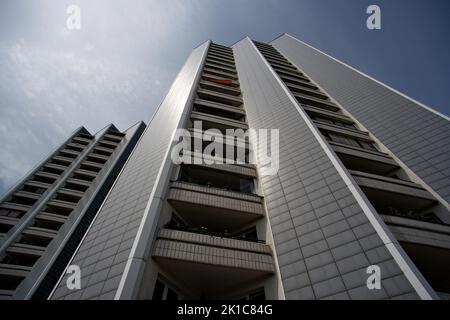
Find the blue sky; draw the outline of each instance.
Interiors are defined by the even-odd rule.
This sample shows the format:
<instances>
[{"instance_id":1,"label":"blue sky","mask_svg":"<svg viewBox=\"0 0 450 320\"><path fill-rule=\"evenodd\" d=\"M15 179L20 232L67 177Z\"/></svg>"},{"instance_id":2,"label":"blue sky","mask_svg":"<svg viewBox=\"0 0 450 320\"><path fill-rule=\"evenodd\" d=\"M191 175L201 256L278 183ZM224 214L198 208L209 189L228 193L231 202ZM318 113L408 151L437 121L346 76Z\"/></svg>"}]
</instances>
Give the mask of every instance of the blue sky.
<instances>
[{"instance_id":1,"label":"blue sky","mask_svg":"<svg viewBox=\"0 0 450 320\"><path fill-rule=\"evenodd\" d=\"M0 193L1 195L81 124L93 133L111 122L123 130L141 119L148 122L192 48L208 39L229 46L247 35L257 40L268 42L282 33L287 32L429 106L449 116L450 49L450 0L412 0L378 1L354 0L280 0L276 1L256 0L179 0L154 1L134 0L67 0L52 1L2 0L0 4L0 146ZM381 7L382 30L371 31L366 28L366 9L372 3ZM65 26L67 17L66 10L70 4L77 4L81 9L81 31L68 31Z\"/></svg>"}]
</instances>

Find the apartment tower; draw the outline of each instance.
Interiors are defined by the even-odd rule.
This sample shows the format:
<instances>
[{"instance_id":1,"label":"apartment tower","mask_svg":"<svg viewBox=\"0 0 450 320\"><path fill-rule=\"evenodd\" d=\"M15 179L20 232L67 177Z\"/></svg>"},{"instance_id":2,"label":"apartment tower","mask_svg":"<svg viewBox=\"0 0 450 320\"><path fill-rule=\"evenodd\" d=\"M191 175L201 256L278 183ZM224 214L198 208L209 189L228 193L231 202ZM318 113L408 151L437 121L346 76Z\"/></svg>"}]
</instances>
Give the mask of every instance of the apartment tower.
<instances>
[{"instance_id":1,"label":"apartment tower","mask_svg":"<svg viewBox=\"0 0 450 320\"><path fill-rule=\"evenodd\" d=\"M0 299L46 299L62 274L98 210L145 127L145 123L140 122L122 133L113 125L109 125L92 136L84 127L75 130L67 140L57 148L41 163L35 168L0 200Z\"/></svg>"},{"instance_id":2,"label":"apartment tower","mask_svg":"<svg viewBox=\"0 0 450 320\"><path fill-rule=\"evenodd\" d=\"M446 299L450 292L450 216L448 203L450 196L450 126L448 118L287 34L283 35L269 43L256 42L247 37L228 47L207 41L193 50L127 161L66 265L79 265L81 272L81 289L68 289L66 270L59 269L53 274L60 279L46 298L51 299L313 299ZM279 129L279 168L274 174L263 174L264 163L250 161L253 152L259 157L264 150L252 148L246 136L237 134L224 144L237 152L225 156L235 162L223 164L189 161L175 163L171 153L178 142L173 133L181 127L190 133L191 152L183 151L183 155L194 160L202 156L210 141L228 130ZM368 278L375 274L380 276L380 288Z\"/></svg>"}]
</instances>

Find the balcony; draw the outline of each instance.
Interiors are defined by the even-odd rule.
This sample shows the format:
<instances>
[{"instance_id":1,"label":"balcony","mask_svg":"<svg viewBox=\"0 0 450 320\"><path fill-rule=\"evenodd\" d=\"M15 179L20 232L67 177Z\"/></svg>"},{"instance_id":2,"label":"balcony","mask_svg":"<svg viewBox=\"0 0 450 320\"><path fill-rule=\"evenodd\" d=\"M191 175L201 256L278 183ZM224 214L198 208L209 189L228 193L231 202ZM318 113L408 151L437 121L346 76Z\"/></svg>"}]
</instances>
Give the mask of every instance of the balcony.
<instances>
[{"instance_id":1,"label":"balcony","mask_svg":"<svg viewBox=\"0 0 450 320\"><path fill-rule=\"evenodd\" d=\"M274 68L278 75L284 79L288 78L294 80L300 80L304 82L310 82L310 80L299 73L298 72L294 73L295 72L289 72Z\"/></svg>"},{"instance_id":2,"label":"balcony","mask_svg":"<svg viewBox=\"0 0 450 320\"><path fill-rule=\"evenodd\" d=\"M367 197L380 214L390 214L394 209L394 212L409 213L420 212L427 209L436 204L436 199L427 191L419 185L412 182L357 171L349 170L352 175Z\"/></svg>"},{"instance_id":3,"label":"balcony","mask_svg":"<svg viewBox=\"0 0 450 320\"><path fill-rule=\"evenodd\" d=\"M245 121L245 112L242 108L230 106L228 105L200 99L196 99L194 102L194 111L201 112L232 119L233 120L241 121Z\"/></svg>"},{"instance_id":4,"label":"balcony","mask_svg":"<svg viewBox=\"0 0 450 320\"><path fill-rule=\"evenodd\" d=\"M238 79L237 75L231 74L227 72L225 72L210 68L206 67L203 70L203 72L229 79L238 80Z\"/></svg>"},{"instance_id":5,"label":"balcony","mask_svg":"<svg viewBox=\"0 0 450 320\"><path fill-rule=\"evenodd\" d=\"M311 106L335 112L339 111L340 109L338 106L333 103L329 101L324 100L315 98L310 96L298 93L293 93L298 102L303 105Z\"/></svg>"},{"instance_id":6,"label":"balcony","mask_svg":"<svg viewBox=\"0 0 450 320\"><path fill-rule=\"evenodd\" d=\"M276 66L272 66L275 71L280 75L284 75L289 77L298 78L304 81L309 82L309 79L303 76L303 74L297 70L287 70L284 68L280 68Z\"/></svg>"},{"instance_id":7,"label":"balcony","mask_svg":"<svg viewBox=\"0 0 450 320\"><path fill-rule=\"evenodd\" d=\"M73 158L79 157L77 156L81 153L78 151L76 151L68 149L64 149L59 152L59 155L70 158L75 159Z\"/></svg>"},{"instance_id":8,"label":"balcony","mask_svg":"<svg viewBox=\"0 0 450 320\"><path fill-rule=\"evenodd\" d=\"M72 150L78 152L82 151L86 146L86 145L78 143L71 142L67 144L66 145L65 147L70 150Z\"/></svg>"},{"instance_id":9,"label":"balcony","mask_svg":"<svg viewBox=\"0 0 450 320\"><path fill-rule=\"evenodd\" d=\"M285 81L285 83L292 92L295 92L302 93L302 90L306 90L304 89L311 90L319 90L318 87L309 82L308 82L300 80L296 81L294 82L296 83Z\"/></svg>"},{"instance_id":10,"label":"balcony","mask_svg":"<svg viewBox=\"0 0 450 320\"><path fill-rule=\"evenodd\" d=\"M205 89L208 90L216 91L217 92L234 96L239 96L241 93L239 89L231 86L219 84L214 82L202 80L201 82L200 80L200 87Z\"/></svg>"},{"instance_id":11,"label":"balcony","mask_svg":"<svg viewBox=\"0 0 450 320\"><path fill-rule=\"evenodd\" d=\"M15 243L11 245L6 249L6 254L0 264L10 264L14 265L32 267L37 260L43 255L45 251L45 247L38 246L27 244L19 243Z\"/></svg>"},{"instance_id":12,"label":"balcony","mask_svg":"<svg viewBox=\"0 0 450 320\"><path fill-rule=\"evenodd\" d=\"M98 145L94 147L93 152L93 153L103 155L109 157L114 151L114 149L103 147Z\"/></svg>"},{"instance_id":13,"label":"balcony","mask_svg":"<svg viewBox=\"0 0 450 320\"><path fill-rule=\"evenodd\" d=\"M232 83L228 86L236 88L240 86L238 85L240 85L238 80L225 78L220 76L212 75L204 72L202 75L202 79L204 80L213 82L215 80L228 80Z\"/></svg>"},{"instance_id":14,"label":"balcony","mask_svg":"<svg viewBox=\"0 0 450 320\"><path fill-rule=\"evenodd\" d=\"M70 179L67 179L65 184L65 188L72 190L74 190L83 192L87 190L90 187L91 183L87 181L73 178L68 178Z\"/></svg>"},{"instance_id":15,"label":"balcony","mask_svg":"<svg viewBox=\"0 0 450 320\"><path fill-rule=\"evenodd\" d=\"M349 117L343 114L332 111L324 110L326 109L311 106L307 105L303 105L303 109L307 112L309 116L315 116L328 118L337 120L338 121L345 122L351 124L355 122Z\"/></svg>"},{"instance_id":16,"label":"balcony","mask_svg":"<svg viewBox=\"0 0 450 320\"><path fill-rule=\"evenodd\" d=\"M54 163L59 165L68 166L73 162L73 159L71 158L60 156L55 156L51 159L51 163Z\"/></svg>"},{"instance_id":17,"label":"balcony","mask_svg":"<svg viewBox=\"0 0 450 320\"><path fill-rule=\"evenodd\" d=\"M103 164L107 162L109 158L106 156L98 154L93 153L89 153L86 160L98 163Z\"/></svg>"},{"instance_id":18,"label":"balcony","mask_svg":"<svg viewBox=\"0 0 450 320\"><path fill-rule=\"evenodd\" d=\"M203 99L208 100L219 103L230 105L237 107L242 106L243 102L242 98L229 95L209 90L202 89L198 89L197 93L200 98Z\"/></svg>"},{"instance_id":19,"label":"balcony","mask_svg":"<svg viewBox=\"0 0 450 320\"><path fill-rule=\"evenodd\" d=\"M184 155L190 157L191 160L190 164L196 167L204 168L202 170L210 170L223 172L229 174L233 174L248 177L256 178L257 176L256 169L254 165L248 164L219 164L213 163L215 159L201 153L184 151ZM210 160L211 164L207 164L206 160Z\"/></svg>"},{"instance_id":20,"label":"balcony","mask_svg":"<svg viewBox=\"0 0 450 320\"><path fill-rule=\"evenodd\" d=\"M178 181L172 183L168 196L168 200L177 212L189 225L196 226L207 226L212 231L222 232L225 230L232 232L252 223L265 215L261 197L254 194L233 191L192 183Z\"/></svg>"},{"instance_id":21,"label":"balcony","mask_svg":"<svg viewBox=\"0 0 450 320\"><path fill-rule=\"evenodd\" d=\"M234 65L235 64L234 59L223 56L223 55L212 52L208 52L207 59L212 58L223 62L226 63Z\"/></svg>"},{"instance_id":22,"label":"balcony","mask_svg":"<svg viewBox=\"0 0 450 320\"><path fill-rule=\"evenodd\" d=\"M53 173L59 175L65 171L67 167L68 166L52 163L45 163L41 170L44 172Z\"/></svg>"},{"instance_id":23,"label":"balcony","mask_svg":"<svg viewBox=\"0 0 450 320\"><path fill-rule=\"evenodd\" d=\"M340 135L342 135L350 137L356 139L368 141L373 142L368 133L357 129L352 129L338 125L322 122L315 120L313 121L318 129L320 129Z\"/></svg>"},{"instance_id":24,"label":"balcony","mask_svg":"<svg viewBox=\"0 0 450 320\"><path fill-rule=\"evenodd\" d=\"M35 193L24 191L17 191L19 192L15 192L12 196L8 201L8 202L20 205L32 206L33 205L39 200L40 196L40 195Z\"/></svg>"},{"instance_id":25,"label":"balcony","mask_svg":"<svg viewBox=\"0 0 450 320\"><path fill-rule=\"evenodd\" d=\"M43 182L44 183L51 184L59 178L59 175L41 171L37 172L36 172L33 177L33 181Z\"/></svg>"},{"instance_id":26,"label":"balcony","mask_svg":"<svg viewBox=\"0 0 450 320\"><path fill-rule=\"evenodd\" d=\"M16 265L6 264L2 263L0 266L0 300L10 298L14 295L15 290L22 281L22 280L26 278L31 270L31 267Z\"/></svg>"},{"instance_id":27,"label":"balcony","mask_svg":"<svg viewBox=\"0 0 450 320\"><path fill-rule=\"evenodd\" d=\"M97 173L91 171L80 169L76 169L78 170L75 170L72 176L72 178L78 179L86 181L91 182L97 177Z\"/></svg>"},{"instance_id":28,"label":"balcony","mask_svg":"<svg viewBox=\"0 0 450 320\"><path fill-rule=\"evenodd\" d=\"M359 147L351 146L331 141L328 141L330 145L337 154L347 169L364 172L371 173L378 175L387 175L393 172L399 168L398 164L388 155L380 152L367 150Z\"/></svg>"},{"instance_id":29,"label":"balcony","mask_svg":"<svg viewBox=\"0 0 450 320\"><path fill-rule=\"evenodd\" d=\"M121 142L123 137L111 134L105 134L103 137L103 139L117 143L120 143Z\"/></svg>"},{"instance_id":30,"label":"balcony","mask_svg":"<svg viewBox=\"0 0 450 320\"><path fill-rule=\"evenodd\" d=\"M233 292L274 274L273 257L269 246L261 243L252 242L177 230L163 229L158 234L153 251L153 259L168 273L185 288L189 288L189 299L218 299L229 298L226 293Z\"/></svg>"},{"instance_id":31,"label":"balcony","mask_svg":"<svg viewBox=\"0 0 450 320\"><path fill-rule=\"evenodd\" d=\"M0 233L5 234L12 228L15 226L20 219L18 218L11 217L5 216L0 216Z\"/></svg>"},{"instance_id":32,"label":"balcony","mask_svg":"<svg viewBox=\"0 0 450 320\"><path fill-rule=\"evenodd\" d=\"M266 57L266 60L273 66L282 66L288 68L295 68L292 64L286 61L284 61L276 60L270 57Z\"/></svg>"},{"instance_id":33,"label":"balcony","mask_svg":"<svg viewBox=\"0 0 450 320\"><path fill-rule=\"evenodd\" d=\"M382 215L383 220L389 227L392 233L394 234L398 241L425 245L443 248L450 250L450 225L439 223L430 215L420 217L406 217L390 215Z\"/></svg>"},{"instance_id":34,"label":"balcony","mask_svg":"<svg viewBox=\"0 0 450 320\"><path fill-rule=\"evenodd\" d=\"M226 50L221 49L223 48L219 48L211 46L208 51L208 54L212 54L211 53L226 57L226 58L233 59L234 59L232 51Z\"/></svg>"},{"instance_id":35,"label":"balcony","mask_svg":"<svg viewBox=\"0 0 450 320\"><path fill-rule=\"evenodd\" d=\"M195 111L192 111L190 117L191 121L202 121L202 127L204 130L213 129L219 129L222 133L226 133L226 129L240 129L244 130L244 131L248 129L248 125L244 122L231 119L219 116L209 114Z\"/></svg>"},{"instance_id":36,"label":"balcony","mask_svg":"<svg viewBox=\"0 0 450 320\"><path fill-rule=\"evenodd\" d=\"M230 68L226 67L216 64L209 62L205 62L205 66L206 68L210 68L223 72L229 73L234 75L238 74L237 73L235 68Z\"/></svg>"},{"instance_id":37,"label":"balcony","mask_svg":"<svg viewBox=\"0 0 450 320\"><path fill-rule=\"evenodd\" d=\"M234 68L235 70L235 67L234 63L228 63L217 59L213 57L207 57L206 62L207 63L212 63L223 67L230 68Z\"/></svg>"},{"instance_id":38,"label":"balcony","mask_svg":"<svg viewBox=\"0 0 450 320\"><path fill-rule=\"evenodd\" d=\"M288 88L294 93L297 93L309 96L323 100L329 100L327 96L318 90L318 89L311 85L308 86L310 87L306 87L306 85L298 86L300 85L287 84Z\"/></svg>"},{"instance_id":39,"label":"balcony","mask_svg":"<svg viewBox=\"0 0 450 320\"><path fill-rule=\"evenodd\" d=\"M50 213L56 214L59 215L68 216L73 210L76 206L74 203L65 201L52 199L47 204L47 208L43 211Z\"/></svg>"},{"instance_id":40,"label":"balcony","mask_svg":"<svg viewBox=\"0 0 450 320\"><path fill-rule=\"evenodd\" d=\"M119 145L119 142L115 142L105 139L98 141L99 146L102 146L107 148L114 149Z\"/></svg>"},{"instance_id":41,"label":"balcony","mask_svg":"<svg viewBox=\"0 0 450 320\"><path fill-rule=\"evenodd\" d=\"M76 143L79 143L84 145L88 145L91 141L91 139L87 139L82 137L77 136L73 138L72 141Z\"/></svg>"}]
</instances>

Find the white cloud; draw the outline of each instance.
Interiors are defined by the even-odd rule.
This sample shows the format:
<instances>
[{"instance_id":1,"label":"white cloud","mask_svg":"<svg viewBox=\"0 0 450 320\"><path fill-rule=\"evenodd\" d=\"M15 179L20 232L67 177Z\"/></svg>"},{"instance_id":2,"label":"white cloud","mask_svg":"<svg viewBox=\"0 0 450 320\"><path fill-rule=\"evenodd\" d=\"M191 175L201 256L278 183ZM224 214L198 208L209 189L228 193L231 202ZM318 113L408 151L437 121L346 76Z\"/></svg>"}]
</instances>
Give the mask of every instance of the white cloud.
<instances>
[{"instance_id":1,"label":"white cloud","mask_svg":"<svg viewBox=\"0 0 450 320\"><path fill-rule=\"evenodd\" d=\"M161 70L149 64L139 68L134 62L129 64L102 58L89 53L95 50L90 43L88 52L76 52L67 50L55 51L33 45L22 40L9 47L0 46L0 94L2 98L0 110L0 125L2 152L0 156L0 180L3 185L10 186L21 176L31 168L53 148L63 141L75 128L84 125L91 131L97 130L112 122L123 129L140 120L145 120L150 117L161 95L159 86L155 84L156 79L165 77Z\"/></svg>"}]
</instances>

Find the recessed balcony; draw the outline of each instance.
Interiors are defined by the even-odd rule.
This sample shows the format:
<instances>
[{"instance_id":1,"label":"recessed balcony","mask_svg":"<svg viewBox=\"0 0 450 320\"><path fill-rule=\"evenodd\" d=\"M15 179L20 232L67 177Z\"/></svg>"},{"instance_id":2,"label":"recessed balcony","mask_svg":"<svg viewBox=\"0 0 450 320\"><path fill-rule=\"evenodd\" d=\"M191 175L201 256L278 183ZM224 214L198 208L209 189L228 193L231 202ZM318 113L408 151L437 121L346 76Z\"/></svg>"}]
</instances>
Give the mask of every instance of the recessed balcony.
<instances>
[{"instance_id":1,"label":"recessed balcony","mask_svg":"<svg viewBox=\"0 0 450 320\"><path fill-rule=\"evenodd\" d=\"M206 67L203 70L203 72L218 76L229 79L238 80L238 79L237 75L232 74L227 72L225 72L210 68Z\"/></svg>"},{"instance_id":2,"label":"recessed balcony","mask_svg":"<svg viewBox=\"0 0 450 320\"><path fill-rule=\"evenodd\" d=\"M296 80L300 80L306 82L310 82L310 80L299 73L289 72L281 70L274 68L275 71L276 69L277 74L284 79L288 78L291 79Z\"/></svg>"},{"instance_id":3,"label":"recessed balcony","mask_svg":"<svg viewBox=\"0 0 450 320\"><path fill-rule=\"evenodd\" d=\"M225 57L229 59L234 59L234 57L232 51L225 50L215 47L210 47L208 51L208 54L214 54Z\"/></svg>"},{"instance_id":4,"label":"recessed balcony","mask_svg":"<svg viewBox=\"0 0 450 320\"><path fill-rule=\"evenodd\" d=\"M211 62L205 62L205 66L206 68L210 68L224 72L230 73L231 74L236 75L237 73L235 68L231 68L220 66L222 65L215 64Z\"/></svg>"},{"instance_id":5,"label":"recessed balcony","mask_svg":"<svg viewBox=\"0 0 450 320\"><path fill-rule=\"evenodd\" d=\"M20 205L32 206L33 205L39 200L40 196L40 195L35 193L24 191L19 191L14 193L8 201L8 202L13 203Z\"/></svg>"},{"instance_id":6,"label":"recessed balcony","mask_svg":"<svg viewBox=\"0 0 450 320\"><path fill-rule=\"evenodd\" d=\"M317 89L310 88L306 88L306 86L300 86L291 84L287 84L288 88L294 93L297 93L309 96L323 100L328 100L328 97ZM311 86L309 87L313 87L315 86Z\"/></svg>"},{"instance_id":7,"label":"recessed balcony","mask_svg":"<svg viewBox=\"0 0 450 320\"><path fill-rule=\"evenodd\" d=\"M335 112L339 111L341 109L333 103L329 101L324 100L315 98L313 97L298 93L293 93L298 102L303 105L311 106L321 108Z\"/></svg>"},{"instance_id":8,"label":"recessed balcony","mask_svg":"<svg viewBox=\"0 0 450 320\"><path fill-rule=\"evenodd\" d=\"M73 158L71 159L77 158L80 153L79 151L76 151L68 149L64 149L60 151L59 154L60 155L64 157Z\"/></svg>"},{"instance_id":9,"label":"recessed balcony","mask_svg":"<svg viewBox=\"0 0 450 320\"><path fill-rule=\"evenodd\" d=\"M287 68L295 68L292 64L286 61L283 61L277 60L273 58L269 57L265 57L268 62L272 65L281 66L283 66Z\"/></svg>"},{"instance_id":10,"label":"recessed balcony","mask_svg":"<svg viewBox=\"0 0 450 320\"><path fill-rule=\"evenodd\" d=\"M76 143L79 143L84 145L88 145L91 141L91 139L87 139L82 137L77 136L73 138L72 141Z\"/></svg>"},{"instance_id":11,"label":"recessed balcony","mask_svg":"<svg viewBox=\"0 0 450 320\"><path fill-rule=\"evenodd\" d=\"M179 181L172 183L168 196L168 200L183 220L191 226L206 227L211 231L222 232L226 231L233 232L250 224L264 216L264 210L261 197L254 194L239 192L198 184ZM211 178L215 177L211 174Z\"/></svg>"},{"instance_id":12,"label":"recessed balcony","mask_svg":"<svg viewBox=\"0 0 450 320\"><path fill-rule=\"evenodd\" d=\"M230 79L219 76L214 75L203 72L202 77L203 80L214 82L214 81L218 82L222 82L225 80L230 83L229 86L235 88L239 87L239 81L238 81L234 79Z\"/></svg>"},{"instance_id":13,"label":"recessed balcony","mask_svg":"<svg viewBox=\"0 0 450 320\"><path fill-rule=\"evenodd\" d=\"M6 254L3 259L0 263L3 264L8 264L32 267L37 260L44 254L46 248L44 247L27 244L19 243L15 243L11 245L6 249Z\"/></svg>"},{"instance_id":14,"label":"recessed balcony","mask_svg":"<svg viewBox=\"0 0 450 320\"><path fill-rule=\"evenodd\" d=\"M105 140L110 141L117 143L120 143L121 142L123 137L121 136L110 134L108 133L103 136L104 141Z\"/></svg>"},{"instance_id":15,"label":"recessed balcony","mask_svg":"<svg viewBox=\"0 0 450 320\"><path fill-rule=\"evenodd\" d=\"M368 133L357 129L356 128L354 129L340 125L322 122L314 120L313 122L314 122L317 128L325 131L335 133L335 134L347 136L352 138L357 139L373 142Z\"/></svg>"},{"instance_id":16,"label":"recessed balcony","mask_svg":"<svg viewBox=\"0 0 450 320\"><path fill-rule=\"evenodd\" d=\"M243 102L242 98L229 95L209 90L201 89L200 88L197 92L199 98L219 103L230 105L237 107L242 106Z\"/></svg>"},{"instance_id":17,"label":"recessed balcony","mask_svg":"<svg viewBox=\"0 0 450 320\"><path fill-rule=\"evenodd\" d=\"M244 130L244 131L248 129L248 125L244 122L210 114L194 111L192 111L190 117L191 121L202 121L202 127L204 130L213 129L217 129L226 134L226 129L240 129Z\"/></svg>"},{"instance_id":18,"label":"recessed balcony","mask_svg":"<svg viewBox=\"0 0 450 320\"><path fill-rule=\"evenodd\" d=\"M94 172L86 170L80 169L76 169L78 170L75 170L72 176L72 178L83 180L90 182L91 182L96 178L98 174Z\"/></svg>"},{"instance_id":19,"label":"recessed balcony","mask_svg":"<svg viewBox=\"0 0 450 320\"><path fill-rule=\"evenodd\" d=\"M450 276L448 271L450 264L450 249L437 246L431 246L426 244L414 243L409 239L406 241L399 241L401 245L409 257L434 290L444 297L450 297Z\"/></svg>"},{"instance_id":20,"label":"recessed balcony","mask_svg":"<svg viewBox=\"0 0 450 320\"><path fill-rule=\"evenodd\" d=\"M190 157L190 165L198 167L203 168L203 170L208 170L219 171L228 174L233 174L248 177L256 178L257 176L256 169L254 165L248 164L220 164L214 163L215 158L202 154L203 153L185 151L183 155Z\"/></svg>"},{"instance_id":21,"label":"recessed balcony","mask_svg":"<svg viewBox=\"0 0 450 320\"><path fill-rule=\"evenodd\" d=\"M74 203L65 201L52 199L47 204L47 208L43 211L50 213L58 214L59 215L68 216L73 210L76 206Z\"/></svg>"},{"instance_id":22,"label":"recessed balcony","mask_svg":"<svg viewBox=\"0 0 450 320\"><path fill-rule=\"evenodd\" d=\"M86 145L78 143L71 142L71 143L66 144L65 148L79 152L83 150L86 146Z\"/></svg>"},{"instance_id":23,"label":"recessed balcony","mask_svg":"<svg viewBox=\"0 0 450 320\"><path fill-rule=\"evenodd\" d=\"M224 60L219 60L215 58L211 57L207 57L206 62L206 63L210 63L214 64L227 68L235 69L235 67L234 63L229 63L222 61Z\"/></svg>"},{"instance_id":24,"label":"recessed balcony","mask_svg":"<svg viewBox=\"0 0 450 320\"><path fill-rule=\"evenodd\" d=\"M367 150L362 148L329 141L330 145L337 154L347 169L381 175L387 175L393 172L399 168L398 164L388 155L380 152Z\"/></svg>"},{"instance_id":25,"label":"recessed balcony","mask_svg":"<svg viewBox=\"0 0 450 320\"><path fill-rule=\"evenodd\" d=\"M295 92L302 93L301 89L302 90L306 89L311 90L319 90L318 87L309 82L298 80L299 81L295 81L295 83L285 81L285 83L292 92Z\"/></svg>"},{"instance_id":26,"label":"recessed balcony","mask_svg":"<svg viewBox=\"0 0 450 320\"><path fill-rule=\"evenodd\" d=\"M450 225L442 223L431 211L427 214L419 215L400 216L388 215L382 215L383 220L389 227L391 231L395 236L398 241L413 243L444 248L450 250Z\"/></svg>"},{"instance_id":27,"label":"recessed balcony","mask_svg":"<svg viewBox=\"0 0 450 320\"><path fill-rule=\"evenodd\" d=\"M207 58L213 58L220 61L227 63L232 64L234 65L235 63L233 58L228 58L224 56L213 52L209 52L207 56Z\"/></svg>"},{"instance_id":28,"label":"recessed balcony","mask_svg":"<svg viewBox=\"0 0 450 320\"><path fill-rule=\"evenodd\" d=\"M345 122L351 124L355 122L349 117L343 114L331 111L326 110L322 108L319 108L307 105L303 105L303 109L307 112L310 117L315 117L313 116L322 117L338 120L337 121Z\"/></svg>"},{"instance_id":29,"label":"recessed balcony","mask_svg":"<svg viewBox=\"0 0 450 320\"><path fill-rule=\"evenodd\" d=\"M95 146L92 152L96 154L104 155L109 157L114 151L114 149L103 147L99 145Z\"/></svg>"},{"instance_id":30,"label":"recessed balcony","mask_svg":"<svg viewBox=\"0 0 450 320\"><path fill-rule=\"evenodd\" d=\"M11 298L15 291L15 290L20 284L28 275L31 270L31 267L18 265L7 264L1 263L0 266L0 300L7 298Z\"/></svg>"},{"instance_id":31,"label":"recessed balcony","mask_svg":"<svg viewBox=\"0 0 450 320\"><path fill-rule=\"evenodd\" d=\"M305 77L304 77L302 73L296 70L287 70L284 68L280 68L276 66L272 66L275 71L280 75L283 75L295 78L298 78L303 80L307 82L310 81Z\"/></svg>"},{"instance_id":32,"label":"recessed balcony","mask_svg":"<svg viewBox=\"0 0 450 320\"><path fill-rule=\"evenodd\" d=\"M52 163L64 166L69 166L73 161L73 159L71 158L60 156L54 156L50 161Z\"/></svg>"},{"instance_id":33,"label":"recessed balcony","mask_svg":"<svg viewBox=\"0 0 450 320\"><path fill-rule=\"evenodd\" d=\"M380 214L391 214L397 212L404 214L419 212L423 211L437 203L436 199L426 190L419 185L412 182L357 171L349 170L352 175L367 197Z\"/></svg>"},{"instance_id":34,"label":"recessed balcony","mask_svg":"<svg viewBox=\"0 0 450 320\"><path fill-rule=\"evenodd\" d=\"M196 99L194 102L194 111L205 113L222 117L229 118L233 120L244 122L245 120L245 112L242 108L230 106L228 105L214 102L200 99Z\"/></svg>"},{"instance_id":35,"label":"recessed balcony","mask_svg":"<svg viewBox=\"0 0 450 320\"><path fill-rule=\"evenodd\" d=\"M11 217L5 216L0 216L0 233L5 234L12 228L15 226L20 219L18 218Z\"/></svg>"},{"instance_id":36,"label":"recessed balcony","mask_svg":"<svg viewBox=\"0 0 450 320\"><path fill-rule=\"evenodd\" d=\"M274 274L274 265L270 246L260 243L233 239L177 230L163 229L159 233L153 251L153 259L184 288L189 288L189 292L186 293L190 299L219 299L230 298L227 294L248 286Z\"/></svg>"},{"instance_id":37,"label":"recessed balcony","mask_svg":"<svg viewBox=\"0 0 450 320\"><path fill-rule=\"evenodd\" d=\"M208 90L216 91L217 92L234 96L239 96L242 92L237 88L230 86L217 83L209 81L202 80L201 82L200 80L200 87L205 89Z\"/></svg>"}]
</instances>

